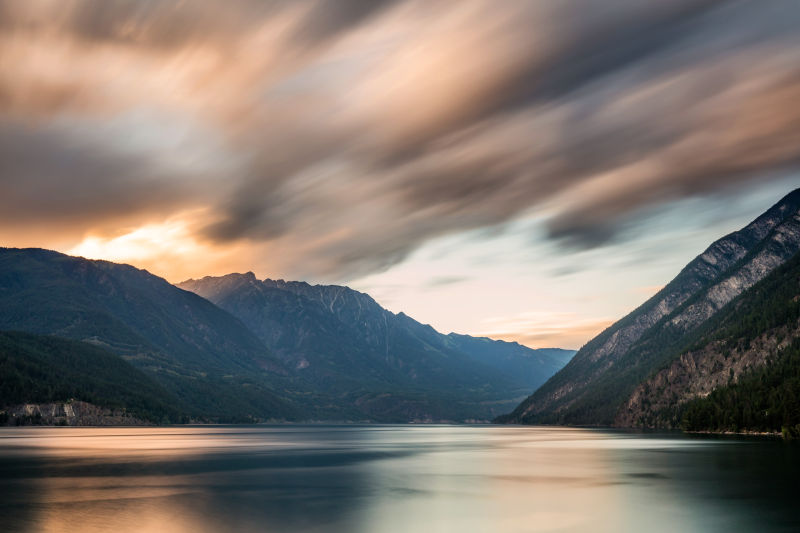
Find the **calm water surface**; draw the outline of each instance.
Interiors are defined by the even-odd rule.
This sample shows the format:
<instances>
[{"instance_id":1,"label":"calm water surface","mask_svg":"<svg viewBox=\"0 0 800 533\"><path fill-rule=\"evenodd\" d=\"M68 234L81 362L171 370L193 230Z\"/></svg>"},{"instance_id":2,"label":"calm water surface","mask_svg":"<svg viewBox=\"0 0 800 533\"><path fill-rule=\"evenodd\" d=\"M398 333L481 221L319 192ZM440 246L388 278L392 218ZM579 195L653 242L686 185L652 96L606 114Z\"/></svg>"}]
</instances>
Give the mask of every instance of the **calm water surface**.
<instances>
[{"instance_id":1,"label":"calm water surface","mask_svg":"<svg viewBox=\"0 0 800 533\"><path fill-rule=\"evenodd\" d=\"M217 426L156 428L71 428L0 429L0 530L7 532L155 532L178 533L233 532L496 532L589 531L593 532L800 531L800 447L767 440L689 438L684 436L631 434L579 429L447 426Z\"/></svg>"}]
</instances>

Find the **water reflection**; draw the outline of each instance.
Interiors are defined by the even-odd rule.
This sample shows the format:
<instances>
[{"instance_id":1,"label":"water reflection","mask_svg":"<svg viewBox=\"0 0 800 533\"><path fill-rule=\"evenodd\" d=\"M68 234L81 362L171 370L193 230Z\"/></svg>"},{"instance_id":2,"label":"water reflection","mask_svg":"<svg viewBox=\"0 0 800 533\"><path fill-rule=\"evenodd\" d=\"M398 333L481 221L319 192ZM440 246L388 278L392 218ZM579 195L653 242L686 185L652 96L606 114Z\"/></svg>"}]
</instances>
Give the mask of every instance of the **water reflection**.
<instances>
[{"instance_id":1,"label":"water reflection","mask_svg":"<svg viewBox=\"0 0 800 533\"><path fill-rule=\"evenodd\" d=\"M4 532L141 532L196 533L224 531L380 532L591 531L795 531L800 527L793 501L800 469L800 449L777 441L692 439L683 437L638 435L576 429L443 426L263 426L251 427L0 429L0 507Z\"/></svg>"}]
</instances>

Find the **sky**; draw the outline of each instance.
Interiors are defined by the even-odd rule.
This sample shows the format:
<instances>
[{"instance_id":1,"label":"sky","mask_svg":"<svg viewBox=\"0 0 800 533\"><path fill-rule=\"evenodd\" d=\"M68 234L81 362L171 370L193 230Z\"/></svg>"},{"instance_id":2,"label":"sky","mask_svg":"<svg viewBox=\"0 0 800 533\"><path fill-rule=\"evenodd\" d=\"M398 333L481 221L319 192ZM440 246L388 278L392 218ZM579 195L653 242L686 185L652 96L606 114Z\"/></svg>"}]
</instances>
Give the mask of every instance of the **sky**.
<instances>
[{"instance_id":1,"label":"sky","mask_svg":"<svg viewBox=\"0 0 800 533\"><path fill-rule=\"evenodd\" d=\"M257 276L342 284L367 292L392 311L405 313L438 329L515 340L532 347L577 347L653 294L711 242L749 222L800 183L800 4L793 0L551 0L509 1L174 0L0 0L0 245L50 248L77 255L131 263L173 281L252 270Z\"/></svg>"}]
</instances>

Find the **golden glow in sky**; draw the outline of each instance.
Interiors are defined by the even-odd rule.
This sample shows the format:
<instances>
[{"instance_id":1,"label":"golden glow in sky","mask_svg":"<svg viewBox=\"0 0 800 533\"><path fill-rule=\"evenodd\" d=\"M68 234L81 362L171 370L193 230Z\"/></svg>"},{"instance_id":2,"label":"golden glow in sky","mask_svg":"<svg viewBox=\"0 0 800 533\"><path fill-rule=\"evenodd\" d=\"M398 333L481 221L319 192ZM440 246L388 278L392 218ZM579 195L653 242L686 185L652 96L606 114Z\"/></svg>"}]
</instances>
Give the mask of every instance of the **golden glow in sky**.
<instances>
[{"instance_id":1,"label":"golden glow in sky","mask_svg":"<svg viewBox=\"0 0 800 533\"><path fill-rule=\"evenodd\" d=\"M0 245L51 248L74 254L131 263L177 282L186 278L253 270L258 276L346 284L371 293L380 303L447 331L487 334L530 344L576 347L641 302L716 238L743 225L797 185L800 138L800 7L784 2L682 0L659 2L574 0L464 1L274 1L231 0L222 7L213 0L143 2L30 0L0 1Z\"/></svg>"}]
</instances>

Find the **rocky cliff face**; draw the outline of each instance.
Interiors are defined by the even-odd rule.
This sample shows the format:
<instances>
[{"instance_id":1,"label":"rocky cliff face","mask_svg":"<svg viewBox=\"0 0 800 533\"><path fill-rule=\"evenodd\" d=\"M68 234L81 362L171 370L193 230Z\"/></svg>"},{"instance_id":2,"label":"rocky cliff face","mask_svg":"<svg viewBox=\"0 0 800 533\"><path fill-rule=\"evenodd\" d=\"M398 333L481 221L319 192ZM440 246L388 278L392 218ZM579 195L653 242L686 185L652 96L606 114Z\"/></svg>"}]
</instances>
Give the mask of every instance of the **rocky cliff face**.
<instances>
[{"instance_id":1,"label":"rocky cliff face","mask_svg":"<svg viewBox=\"0 0 800 533\"><path fill-rule=\"evenodd\" d=\"M754 398L786 410L790 409L780 394L770 392L776 384L790 388L789 380L797 379L787 361L800 343L800 251L793 258L774 270L761 281L738 296L688 336L682 345L673 351L673 357L636 387L617 413L615 424L621 426L665 427L670 428L685 424L684 408L695 400L723 390L732 391L743 380L751 382L747 387ZM750 409L755 409L750 399L725 392L725 396L735 404L748 404ZM779 383L770 384L762 378L755 378L762 368L765 375L780 375ZM723 413L724 421L716 413L712 417L716 423L733 424L733 413ZM768 425L774 423L752 417L750 423ZM778 368L785 368L788 373L782 376Z\"/></svg>"},{"instance_id":2,"label":"rocky cliff face","mask_svg":"<svg viewBox=\"0 0 800 533\"><path fill-rule=\"evenodd\" d=\"M542 422L588 424L610 424L615 420L617 409L639 383L662 364L666 348L707 320L729 302L793 256L800 248L800 189L787 196L748 226L717 241L685 267L673 281L632 313L613 325L582 348L570 363L517 408L506 420L512 422Z\"/></svg>"},{"instance_id":3,"label":"rocky cliff face","mask_svg":"<svg viewBox=\"0 0 800 533\"><path fill-rule=\"evenodd\" d=\"M703 322L744 291L751 287L789 259L800 249L800 212L789 215L767 235L757 248L750 251L741 264L725 273L721 280L703 291L700 297L670 318L669 325L687 331Z\"/></svg>"},{"instance_id":4,"label":"rocky cliff face","mask_svg":"<svg viewBox=\"0 0 800 533\"><path fill-rule=\"evenodd\" d=\"M0 412L0 420L2 424L14 426L19 425L94 426L135 426L152 425L152 423L132 416L123 409L112 409L100 407L86 402L77 401L60 403L25 404L9 407Z\"/></svg>"},{"instance_id":5,"label":"rocky cliff face","mask_svg":"<svg viewBox=\"0 0 800 533\"><path fill-rule=\"evenodd\" d=\"M744 345L729 347L727 341L716 341L699 350L688 351L682 354L667 367L659 371L638 386L619 411L613 425L620 427L638 427L675 429L681 426L681 407L691 400L708 396L715 389L737 383L741 377L751 371L767 365L773 357L800 336L800 324L796 323L766 332Z\"/></svg>"},{"instance_id":6,"label":"rocky cliff face","mask_svg":"<svg viewBox=\"0 0 800 533\"><path fill-rule=\"evenodd\" d=\"M771 232L794 216L790 228L779 228L774 240L780 244L786 235L788 239L788 249L796 245L796 227L798 212L800 208L800 193L794 192L743 229L718 240L685 267L674 280L627 317L613 325L599 336L588 343L586 350L581 350L581 357L586 353L593 362L605 358L618 358L638 340L645 332L711 282L719 279L750 252L767 238ZM790 253L767 254L755 261L750 269L743 273L745 283L749 286L776 266L782 263ZM744 286L738 288L734 279L710 295L711 304L719 308L741 291Z\"/></svg>"}]
</instances>

